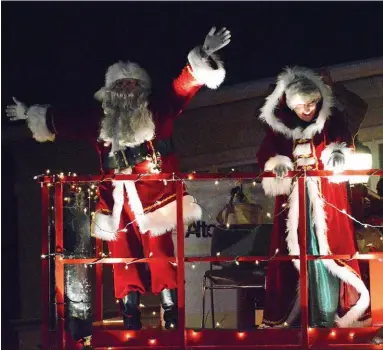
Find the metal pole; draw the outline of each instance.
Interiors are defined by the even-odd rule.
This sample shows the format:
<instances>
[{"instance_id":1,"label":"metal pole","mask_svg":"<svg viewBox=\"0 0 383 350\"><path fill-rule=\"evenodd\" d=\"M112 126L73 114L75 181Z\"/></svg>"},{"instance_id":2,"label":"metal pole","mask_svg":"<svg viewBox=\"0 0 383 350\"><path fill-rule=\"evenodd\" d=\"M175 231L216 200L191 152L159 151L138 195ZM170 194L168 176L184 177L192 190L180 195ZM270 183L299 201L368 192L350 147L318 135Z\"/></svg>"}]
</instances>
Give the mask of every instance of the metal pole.
<instances>
[{"instance_id":1,"label":"metal pole","mask_svg":"<svg viewBox=\"0 0 383 350\"><path fill-rule=\"evenodd\" d=\"M57 341L58 349L65 349L65 335L64 320L65 316L64 303L64 271L63 256L59 255L56 255L55 263L56 289L57 318ZM56 254L63 254L63 183L55 183L55 221L56 243Z\"/></svg>"},{"instance_id":2,"label":"metal pole","mask_svg":"<svg viewBox=\"0 0 383 350\"><path fill-rule=\"evenodd\" d=\"M185 284L184 247L184 231L183 208L183 181L177 181L176 184L177 217L177 272L178 312L178 329L180 336L181 349L186 349L186 342L185 319Z\"/></svg>"},{"instance_id":3,"label":"metal pole","mask_svg":"<svg viewBox=\"0 0 383 350\"><path fill-rule=\"evenodd\" d=\"M42 245L41 250L42 258L41 263L42 261L42 345L43 349L49 349L50 344L49 339L49 271L49 245L48 236L49 214L49 187L44 183L41 184L42 225L42 234L41 239Z\"/></svg>"},{"instance_id":4,"label":"metal pole","mask_svg":"<svg viewBox=\"0 0 383 350\"><path fill-rule=\"evenodd\" d=\"M302 348L307 350L309 346L308 331L308 291L307 268L307 247L306 212L306 191L305 184L306 176L302 176L298 178L299 204L299 224L300 258L300 290L301 312L302 341Z\"/></svg>"}]
</instances>

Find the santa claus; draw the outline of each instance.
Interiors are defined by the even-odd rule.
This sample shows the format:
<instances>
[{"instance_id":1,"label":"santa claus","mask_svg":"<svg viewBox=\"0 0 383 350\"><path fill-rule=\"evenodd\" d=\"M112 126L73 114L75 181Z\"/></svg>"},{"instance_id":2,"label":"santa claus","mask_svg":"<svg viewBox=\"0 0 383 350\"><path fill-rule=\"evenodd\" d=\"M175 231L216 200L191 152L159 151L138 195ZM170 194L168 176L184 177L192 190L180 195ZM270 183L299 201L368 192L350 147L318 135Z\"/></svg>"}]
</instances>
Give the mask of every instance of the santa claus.
<instances>
[{"instance_id":1,"label":"santa claus","mask_svg":"<svg viewBox=\"0 0 383 350\"><path fill-rule=\"evenodd\" d=\"M180 171L172 137L175 121L187 104L203 85L215 90L225 79L225 69L215 53L230 42L231 33L225 28L218 30L213 27L206 37L204 45L194 48L188 55L188 63L169 87L156 94L151 92L151 82L145 70L134 62L118 62L108 68L105 79L105 86L96 93L95 97L100 103L84 110L64 110L49 106L34 105L28 108L14 98L16 105L7 106L7 115L13 120L26 119L34 138L39 142L50 141L63 137L85 139L93 144L99 155L102 174L107 178L114 174L146 174L155 172L172 173ZM108 241L112 257L174 257L174 248L171 233L176 224L175 182L140 181L102 181L98 187L99 200L92 225L92 232L98 238ZM166 329L177 326L176 277L176 267L165 259L162 263L149 263L151 279L148 278L144 264L131 264L127 270L123 264L114 264L114 279L115 297L120 299L125 327L131 329L141 329L139 305L141 295L151 288L152 292L161 294ZM184 189L183 203L185 224L201 218L201 209Z\"/></svg>"},{"instance_id":2,"label":"santa claus","mask_svg":"<svg viewBox=\"0 0 383 350\"><path fill-rule=\"evenodd\" d=\"M340 172L347 168L353 153L353 141L342 114L334 106L331 88L322 81L319 75L305 68L289 68L278 77L275 89L267 98L261 110L260 119L267 124L267 133L257 155L259 165L266 171L275 172L276 178L263 178L263 188L267 195L276 196L275 213L270 249L272 256L278 248L280 254L299 255L301 249L307 249L307 253L313 255L352 254L356 253L356 242L352 223L349 217L336 209L350 211L345 177L338 176L327 178L306 177L307 223L307 247L300 247L298 237L299 209L298 184L296 179L286 177L288 170L332 170ZM360 276L358 260L344 261L327 259L308 261L309 315L310 327L351 327L359 325L364 321L369 322L367 312L370 301L369 293ZM267 273L266 301L263 324L267 326L291 326L299 322L299 259L292 262L270 261Z\"/></svg>"}]
</instances>

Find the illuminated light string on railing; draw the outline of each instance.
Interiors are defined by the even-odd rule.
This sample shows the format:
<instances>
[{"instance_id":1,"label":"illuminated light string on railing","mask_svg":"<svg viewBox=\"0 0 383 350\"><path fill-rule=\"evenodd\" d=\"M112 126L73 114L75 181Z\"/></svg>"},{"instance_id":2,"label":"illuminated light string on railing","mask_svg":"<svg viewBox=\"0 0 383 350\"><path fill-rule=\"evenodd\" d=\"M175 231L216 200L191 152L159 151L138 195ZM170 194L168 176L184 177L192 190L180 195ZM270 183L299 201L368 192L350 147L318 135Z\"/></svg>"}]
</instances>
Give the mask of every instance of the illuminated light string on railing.
<instances>
[{"instance_id":1,"label":"illuminated light string on railing","mask_svg":"<svg viewBox=\"0 0 383 350\"><path fill-rule=\"evenodd\" d=\"M352 220L365 227L383 228L383 226L379 225L372 225L361 222L347 213L345 209L340 209L322 198L324 202L348 217ZM137 218L134 220L126 224L123 228L113 232L105 230L94 221L95 212L91 212L91 223L95 225L102 230L109 233L128 232L128 227L138 220ZM270 213L266 213L266 216L271 219L276 217L283 213L288 207L288 203L282 203L282 209L280 212L273 216ZM59 255L61 260L63 259L64 255L63 253L55 253L47 255L43 254L40 258ZM92 182L88 189L88 193L92 193L94 195L93 191L97 186ZM79 192L82 192L82 187L71 184L71 188ZM141 259L136 259L125 264L125 269L127 269L130 264L136 263ZM214 220L212 215L202 206L198 203L204 212L205 211L210 219ZM173 173L173 178L169 181L184 181L179 178ZM113 178L106 178L96 182L99 183L113 180ZM138 178L133 182L139 181L143 176L151 174L140 174ZM226 229L234 232L237 229L230 229L230 224L226 224ZM237 265L240 263L237 257L232 261ZM99 262L99 260L88 264L91 268L95 264ZM278 251L276 250L275 254L269 259L267 261L272 260L277 255ZM254 182L264 174L264 171L255 178ZM67 197L64 197L64 201L71 202L71 198ZM41 174L34 177L34 179L38 179L41 176L45 176L45 174ZM235 169L232 169L223 180L228 179L228 175ZM61 179L65 176L61 173L57 175ZM196 265L193 263L190 267L195 270ZM46 174L50 174L50 169L46 170ZM221 226L221 224L215 220L215 224ZM69 173L69 175L76 176L76 173ZM255 264L259 265L259 262L255 260ZM87 208L84 208L84 212L87 213ZM196 198L195 200L192 204L197 203ZM63 208L75 208L66 206ZM225 228L220 227L221 230L225 230ZM350 259L353 259L357 256L355 255ZM220 256L219 251L216 256ZM106 256L100 258L101 261ZM297 177L299 175L295 175L293 178ZM141 216L146 214L145 211ZM186 190L188 186L185 184ZM88 196L88 200L92 197ZM53 184L48 183L48 186ZM56 207L52 206L53 210ZM192 181L192 178L188 179ZM378 260L382 262L382 259ZM309 177L312 182L313 180ZM302 174L301 176L306 176Z\"/></svg>"},{"instance_id":2,"label":"illuminated light string on railing","mask_svg":"<svg viewBox=\"0 0 383 350\"><path fill-rule=\"evenodd\" d=\"M327 204L341 213L347 216L352 220L357 223L366 228L368 227L379 228L383 228L383 225L373 225L361 222L348 213L347 213L346 209L340 209L331 203L329 202L322 196L321 198L323 201L323 202ZM309 176L309 180L315 183L315 181L311 178Z\"/></svg>"}]
</instances>

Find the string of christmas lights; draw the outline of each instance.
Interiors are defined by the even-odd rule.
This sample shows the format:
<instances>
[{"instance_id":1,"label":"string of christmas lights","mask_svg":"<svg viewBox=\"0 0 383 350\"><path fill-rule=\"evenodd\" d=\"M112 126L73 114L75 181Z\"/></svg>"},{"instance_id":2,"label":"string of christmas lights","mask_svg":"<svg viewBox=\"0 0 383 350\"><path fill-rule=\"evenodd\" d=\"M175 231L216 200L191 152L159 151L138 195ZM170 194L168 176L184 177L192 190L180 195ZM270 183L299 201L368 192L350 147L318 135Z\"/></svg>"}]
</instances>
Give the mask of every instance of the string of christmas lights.
<instances>
[{"instance_id":1,"label":"string of christmas lights","mask_svg":"<svg viewBox=\"0 0 383 350\"><path fill-rule=\"evenodd\" d=\"M358 220L348 213L347 213L345 209L340 209L331 203L322 198L324 202L348 217L355 222L365 227L383 228L383 226L379 225L371 225ZM210 212L200 204L199 205L195 197L194 203L198 204L211 220L213 220L215 225L219 226L220 230L235 231L235 228L230 229L230 225L228 223L225 228L216 220L215 220ZM92 194L95 201L99 198L93 191L99 183L106 181L116 181L112 178L105 178L96 183L91 183L88 189L89 194L88 199L92 199ZM288 203L282 204L283 209L273 216L269 213L266 213L266 216L272 219L282 214L289 207ZM105 231L109 233L127 232L127 227L137 221L137 217L136 219L127 223L123 228L116 231ZM95 212L91 212L91 223L103 230L93 219ZM72 184L71 188L79 192L83 191L81 187ZM182 179L178 177L173 173L173 178L167 181L183 181ZM258 179L265 173L261 172L253 181L253 185L255 186ZM229 175L236 170L232 169L222 180L230 180ZM140 180L143 176L151 174L140 174L139 178L133 181L135 182ZM293 180L302 176L306 176L304 173L299 175L294 175ZM61 173L57 175L59 179L63 178L65 174ZM70 202L72 200L68 197L64 197L64 201ZM35 176L34 179L37 179L46 174L41 174ZM238 257L233 260L234 263L239 264ZM192 181L194 172L189 176L189 180ZM137 261L134 261L127 263L126 268L131 264ZM67 175L77 176L76 173L70 173ZM220 182L216 179L215 184L216 185ZM45 173L50 174L49 168ZM219 194L211 199L216 198L221 195ZM192 264L192 269L194 269L196 265ZM275 255L271 257L269 261L275 257ZM185 184L186 189L188 190L187 184ZM140 215L144 215L148 212L145 212ZM166 185L167 180L163 180ZM84 208L84 212L86 213L86 208ZM313 181L311 177L308 178ZM51 186L51 183L47 184ZM66 208L70 208L67 205ZM91 264L97 263L95 262Z\"/></svg>"}]
</instances>

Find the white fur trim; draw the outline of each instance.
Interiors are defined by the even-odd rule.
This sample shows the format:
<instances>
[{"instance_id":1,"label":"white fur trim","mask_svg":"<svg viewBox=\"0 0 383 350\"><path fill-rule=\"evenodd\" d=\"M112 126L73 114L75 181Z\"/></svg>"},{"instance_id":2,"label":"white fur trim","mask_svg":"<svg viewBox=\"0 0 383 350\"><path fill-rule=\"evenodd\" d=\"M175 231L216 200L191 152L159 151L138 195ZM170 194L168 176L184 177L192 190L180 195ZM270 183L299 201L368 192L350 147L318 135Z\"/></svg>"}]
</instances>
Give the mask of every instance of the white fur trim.
<instances>
[{"instance_id":1,"label":"white fur trim","mask_svg":"<svg viewBox=\"0 0 383 350\"><path fill-rule=\"evenodd\" d=\"M321 132L327 119L330 115L331 109L333 106L333 102L332 91L324 84L319 75L316 74L311 70L304 68L295 67L293 68L286 68L285 72L279 75L277 81L277 85L273 92L266 98L266 103L261 109L260 119L265 122L274 130L284 135L288 138L297 139L310 139L317 133ZM275 115L274 111L277 106L287 87L297 76L301 76L313 81L321 93L322 97L322 107L315 122L304 129L298 127L294 129L289 128Z\"/></svg>"},{"instance_id":2,"label":"white fur trim","mask_svg":"<svg viewBox=\"0 0 383 350\"><path fill-rule=\"evenodd\" d=\"M142 234L150 231L150 235L155 236L162 235L175 228L177 223L176 208L176 201L173 201L162 207L152 212L144 213L144 211L136 189L134 181L124 181L124 185L126 189L129 201L129 204L135 216L136 220ZM201 207L196 203L194 197L187 195L183 197L183 213L184 221L186 224L200 219L202 215Z\"/></svg>"},{"instance_id":3,"label":"white fur trim","mask_svg":"<svg viewBox=\"0 0 383 350\"><path fill-rule=\"evenodd\" d=\"M321 160L324 166L324 170L329 170L338 172L342 172L344 170L352 168L351 163L352 163L353 151L351 148L347 147L346 143L337 143L333 142L325 147L325 148L322 152L321 156ZM328 164L332 154L335 151L340 151L344 155L345 159L345 163L344 167L340 169L336 169L330 164ZM345 182L350 180L349 176L336 175L328 177L329 182L336 183L340 183Z\"/></svg>"},{"instance_id":4,"label":"white fur trim","mask_svg":"<svg viewBox=\"0 0 383 350\"><path fill-rule=\"evenodd\" d=\"M212 89L216 89L221 85L225 78L226 72L222 62L217 55L212 54L210 57L214 60L218 67L219 68L215 69L208 64L208 59L203 58L200 53L201 47L195 47L188 55L188 60L192 69L192 76L196 79L198 83L203 84Z\"/></svg>"},{"instance_id":5,"label":"white fur trim","mask_svg":"<svg viewBox=\"0 0 383 350\"><path fill-rule=\"evenodd\" d=\"M316 163L315 158L311 157L309 158L299 158L296 160L296 164L298 167L303 166L307 166L312 165Z\"/></svg>"},{"instance_id":6,"label":"white fur trim","mask_svg":"<svg viewBox=\"0 0 383 350\"><path fill-rule=\"evenodd\" d=\"M346 162L345 164L345 168L348 168L349 166L353 151L351 148L347 147L346 143L337 143L333 142L325 147L321 154L321 160L324 166L325 171L326 170L334 170L331 164L328 164L331 157L332 153L338 151L342 153L345 157Z\"/></svg>"},{"instance_id":7,"label":"white fur trim","mask_svg":"<svg viewBox=\"0 0 383 350\"><path fill-rule=\"evenodd\" d=\"M290 192L292 179L290 178L285 178L281 179L275 178L263 178L262 183L263 188L266 195L273 196L287 194ZM289 169L293 170L294 168L292 161L289 157L280 155L275 156L270 158L265 164L264 171L272 171L276 165L285 164Z\"/></svg>"},{"instance_id":8,"label":"white fur trim","mask_svg":"<svg viewBox=\"0 0 383 350\"><path fill-rule=\"evenodd\" d=\"M291 193L288 199L288 212L286 224L286 234L287 232L286 241L289 253L289 255L299 255L300 253L298 238L298 233L299 211L299 205L298 184L299 183L295 182ZM299 272L300 269L300 261L296 259L292 261L294 265Z\"/></svg>"},{"instance_id":9,"label":"white fur trim","mask_svg":"<svg viewBox=\"0 0 383 350\"><path fill-rule=\"evenodd\" d=\"M309 143L305 143L303 144L297 144L293 152L294 157L304 156L308 156L312 154L311 144Z\"/></svg>"},{"instance_id":10,"label":"white fur trim","mask_svg":"<svg viewBox=\"0 0 383 350\"><path fill-rule=\"evenodd\" d=\"M102 212L96 212L94 218L92 222L92 236L103 240L110 241L116 240L119 226L120 217L115 217L111 215L100 213Z\"/></svg>"},{"instance_id":11,"label":"white fur trim","mask_svg":"<svg viewBox=\"0 0 383 350\"><path fill-rule=\"evenodd\" d=\"M351 323L351 324L346 327L348 328L365 328L370 327L373 325L372 322L372 318L368 318L362 321L355 321ZM338 322L340 319L338 315L337 315L335 319L335 321L338 325Z\"/></svg>"},{"instance_id":12,"label":"white fur trim","mask_svg":"<svg viewBox=\"0 0 383 350\"><path fill-rule=\"evenodd\" d=\"M143 232L150 231L150 236L157 236L162 235L168 231L173 230L177 225L177 208L176 201L172 201L166 205L152 212L146 214L137 221L142 231ZM188 224L192 222L200 219L202 215L202 211L200 206L196 203L194 197L187 195L183 197L183 219L185 224Z\"/></svg>"},{"instance_id":13,"label":"white fur trim","mask_svg":"<svg viewBox=\"0 0 383 350\"><path fill-rule=\"evenodd\" d=\"M32 132L34 139L39 142L54 141L55 135L50 132L47 126L46 121L46 117L47 107L38 105L34 105L29 108L27 114L28 118L27 119L27 123L29 128Z\"/></svg>"},{"instance_id":14,"label":"white fur trim","mask_svg":"<svg viewBox=\"0 0 383 350\"><path fill-rule=\"evenodd\" d=\"M116 81L122 79L135 79L140 81L147 89L151 89L151 81L147 72L136 63L127 61L126 62L120 61L109 67L106 73L105 80L105 87L109 87Z\"/></svg>"},{"instance_id":15,"label":"white fur trim","mask_svg":"<svg viewBox=\"0 0 383 350\"><path fill-rule=\"evenodd\" d=\"M98 90L94 95L94 97L97 101L102 102L102 101L104 97L105 92L105 88L102 88Z\"/></svg>"},{"instance_id":16,"label":"white fur trim","mask_svg":"<svg viewBox=\"0 0 383 350\"><path fill-rule=\"evenodd\" d=\"M114 188L112 194L114 203L111 215L106 215L99 212L96 212L93 224L93 228L92 233L95 237L108 241L112 240L116 240L118 235L121 215L122 210L124 202L124 185L122 181L112 181ZM126 173L131 173L131 169Z\"/></svg>"},{"instance_id":17,"label":"white fur trim","mask_svg":"<svg viewBox=\"0 0 383 350\"><path fill-rule=\"evenodd\" d=\"M369 292L361 279L347 267L338 265L334 260L324 259L322 262L329 272L344 282L354 287L360 295L357 302L343 317L338 319L336 322L339 327L351 327L361 317L368 307L370 302ZM327 228L326 217L324 207L324 202L319 194L318 185L318 179L308 177L306 180L308 194L312 204L312 211L315 231L318 241L320 255L327 255L331 253L329 247L327 237ZM287 224L287 234L286 241L290 255L299 255L300 251L299 247L298 238L299 206L298 185L295 184L289 199L289 210ZM299 272L299 260L292 261Z\"/></svg>"}]
</instances>

